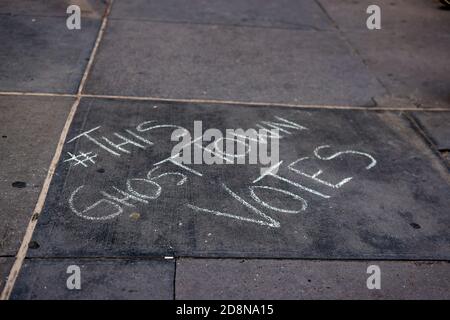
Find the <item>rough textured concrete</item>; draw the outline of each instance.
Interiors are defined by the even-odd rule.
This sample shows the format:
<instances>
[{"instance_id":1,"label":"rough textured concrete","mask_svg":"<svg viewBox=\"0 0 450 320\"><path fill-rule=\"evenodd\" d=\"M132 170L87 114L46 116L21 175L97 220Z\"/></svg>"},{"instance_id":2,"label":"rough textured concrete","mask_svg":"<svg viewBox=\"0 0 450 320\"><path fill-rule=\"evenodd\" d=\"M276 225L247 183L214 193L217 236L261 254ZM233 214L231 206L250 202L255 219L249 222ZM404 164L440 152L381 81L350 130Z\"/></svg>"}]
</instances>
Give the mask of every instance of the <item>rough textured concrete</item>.
<instances>
[{"instance_id":1,"label":"rough textured concrete","mask_svg":"<svg viewBox=\"0 0 450 320\"><path fill-rule=\"evenodd\" d=\"M381 27L389 32L395 32L409 30L413 30L434 31L433 33L426 36L417 36L423 39L434 34L445 34L442 30L446 30L450 26L450 22L448 18L448 11L442 10L439 1L419 0L377 0L376 3L369 0L343 0L339 1L327 0L318 0L326 12L342 31L369 31L366 27L366 21L369 16L366 12L368 6L372 4L378 5L381 10Z\"/></svg>"},{"instance_id":2,"label":"rough textured concrete","mask_svg":"<svg viewBox=\"0 0 450 320\"><path fill-rule=\"evenodd\" d=\"M81 14L82 18L98 18L102 17L105 7L106 0L23 0L19 1L13 0L2 0L0 3L0 14L15 15L38 16L57 17L67 17L68 15L66 11L69 5L78 5L81 10Z\"/></svg>"},{"instance_id":3,"label":"rough textured concrete","mask_svg":"<svg viewBox=\"0 0 450 320\"><path fill-rule=\"evenodd\" d=\"M327 12L343 32L348 40L371 70L389 91L389 95L385 97L377 97L377 102L382 105L398 105L398 100L407 99L423 107L450 107L450 67L447 62L450 49L450 35L444 31L450 28L449 11L441 10L437 1L420 0L410 1L405 0L399 1L383 0L376 3L381 9L381 30L368 30L366 26L367 17L366 10L371 1L346 1L319 0Z\"/></svg>"},{"instance_id":4,"label":"rough textured concrete","mask_svg":"<svg viewBox=\"0 0 450 320\"><path fill-rule=\"evenodd\" d=\"M16 97L0 96L0 166L1 170L0 179L0 234L0 255L15 255L20 244L25 230L34 208L57 144L62 129L73 101L71 98Z\"/></svg>"},{"instance_id":5,"label":"rough textured concrete","mask_svg":"<svg viewBox=\"0 0 450 320\"><path fill-rule=\"evenodd\" d=\"M436 113L424 112L417 112L413 114L419 125L429 137L439 150L444 151L450 151L450 112L441 113L443 112Z\"/></svg>"},{"instance_id":6,"label":"rough textured concrete","mask_svg":"<svg viewBox=\"0 0 450 320\"><path fill-rule=\"evenodd\" d=\"M9 273L13 263L14 263L14 258L10 257L5 257L7 258L0 257L0 293L5 285L5 284L9 275Z\"/></svg>"},{"instance_id":7,"label":"rough textured concrete","mask_svg":"<svg viewBox=\"0 0 450 320\"><path fill-rule=\"evenodd\" d=\"M154 0L136 0L132 1L122 0L116 0L111 14L111 19L146 20L179 23L223 24L232 25L313 30L320 30L332 28L330 20L315 1L277 0L279 1L249 0L193 0L189 1L177 0L162 1Z\"/></svg>"},{"instance_id":8,"label":"rough textured concrete","mask_svg":"<svg viewBox=\"0 0 450 320\"><path fill-rule=\"evenodd\" d=\"M68 30L66 26L66 18L60 17L47 17L38 15L18 16L1 15L0 22L0 44L0 55L2 62L0 66L0 91L15 91L65 93L76 93L92 49L100 24L100 19L94 19L84 18L81 30Z\"/></svg>"},{"instance_id":9,"label":"rough textured concrete","mask_svg":"<svg viewBox=\"0 0 450 320\"><path fill-rule=\"evenodd\" d=\"M157 23L144 21L111 20L101 46L86 88L86 93L161 97L170 98L214 99L305 104L364 105L373 105L372 97L385 94L384 90L358 58L353 55L335 32L325 32L203 25Z\"/></svg>"},{"instance_id":10,"label":"rough textured concrete","mask_svg":"<svg viewBox=\"0 0 450 320\"><path fill-rule=\"evenodd\" d=\"M362 32L349 35L350 40L358 50L370 69L388 89L392 97L380 97L377 101L380 105L391 106L391 101L397 99L407 99L422 107L450 107L450 96L448 88L450 87L450 69L437 61L447 61L447 54L450 50L450 36L442 33L428 37L418 38L415 32L400 34L390 34L385 30L368 34Z\"/></svg>"},{"instance_id":11,"label":"rough textured concrete","mask_svg":"<svg viewBox=\"0 0 450 320\"><path fill-rule=\"evenodd\" d=\"M176 299L230 299L234 300L249 299L259 300L264 299L450 299L450 264L446 262L399 262L377 261L321 261L263 260L181 259L177 263ZM369 290L365 284L369 275L366 268L371 265L379 265L381 272L381 290Z\"/></svg>"},{"instance_id":12,"label":"rough textured concrete","mask_svg":"<svg viewBox=\"0 0 450 320\"><path fill-rule=\"evenodd\" d=\"M292 108L252 107L221 105L201 105L111 100L85 99L80 106L67 141L83 132L101 126L92 136L106 143L102 136L117 143L121 140L114 133L132 137L125 129L137 133L138 124L152 120L156 124L174 124L193 131L193 120L203 121L203 129L216 128L224 132L226 128L255 128L267 121L283 122L278 116L308 129L284 128L280 142L280 158L283 162L277 173L284 181L270 175L254 183L260 174L261 165L187 165L204 176L199 176L169 162L163 163L149 175L155 164L168 157L176 143L169 140L174 128L158 129L140 133L143 138L152 141L155 145L138 147L129 144L123 147L129 154L117 149L119 155L113 155L84 137L66 144L34 237L39 247L28 252L32 256L84 256L179 255L183 256L335 258L450 259L449 216L445 214L450 206L448 171L411 127L407 120L396 114L351 111L301 110ZM131 180L131 189L146 196L146 201L131 199L118 203L105 200L104 192L116 198L123 198L119 190L127 190L127 180L147 177L154 177L155 181ZM348 177L354 177L339 188L330 187L298 173L312 174L320 170L322 179L334 185ZM71 160L69 153L77 155L81 152L91 152L95 163L85 162L86 167ZM185 175L188 180L179 185L182 176L158 176L166 172L178 172ZM258 212L239 202L228 189L259 210ZM257 200L251 197L250 186L267 186L256 190ZM351 154L352 150L368 154ZM308 159L292 164L304 156ZM314 155L316 148L327 145L321 149ZM224 213L238 217L226 217Z\"/></svg>"},{"instance_id":13,"label":"rough textured concrete","mask_svg":"<svg viewBox=\"0 0 450 320\"><path fill-rule=\"evenodd\" d=\"M150 260L82 260L74 259L52 260L33 260L25 261L12 295L10 299L49 299L68 300L115 299L173 299L174 261ZM66 285L67 279L72 274L67 274L67 268L72 265L80 267L81 285L81 290L69 290Z\"/></svg>"}]
</instances>

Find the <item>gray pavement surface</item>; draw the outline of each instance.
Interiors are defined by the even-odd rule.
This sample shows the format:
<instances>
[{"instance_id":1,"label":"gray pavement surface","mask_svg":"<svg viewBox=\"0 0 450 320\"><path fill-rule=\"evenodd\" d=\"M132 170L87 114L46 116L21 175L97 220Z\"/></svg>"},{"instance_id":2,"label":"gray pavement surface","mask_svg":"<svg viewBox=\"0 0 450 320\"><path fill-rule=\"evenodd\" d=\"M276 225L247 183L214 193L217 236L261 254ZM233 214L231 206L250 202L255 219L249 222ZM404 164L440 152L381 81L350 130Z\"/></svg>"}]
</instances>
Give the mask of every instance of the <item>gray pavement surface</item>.
<instances>
[{"instance_id":1,"label":"gray pavement surface","mask_svg":"<svg viewBox=\"0 0 450 320\"><path fill-rule=\"evenodd\" d=\"M0 97L0 108L2 116L0 120L0 143L2 152L0 154L0 166L2 170L0 189L1 196L0 201L1 205L0 218L2 222L0 226L0 255L15 255L22 239L25 228L33 212L38 196L47 173L48 167L55 151L59 136L68 114L73 99L69 98L17 97Z\"/></svg>"},{"instance_id":2,"label":"gray pavement surface","mask_svg":"<svg viewBox=\"0 0 450 320\"><path fill-rule=\"evenodd\" d=\"M31 300L40 299L96 300L101 299L128 299L133 300L138 299L164 300L173 299L174 267L174 261L142 260L135 261L125 260L85 260L73 259L43 260L35 259L24 263L20 280L16 285L11 299ZM66 282L69 275L67 271L69 266L79 266L82 278L80 291L67 289Z\"/></svg>"},{"instance_id":3,"label":"gray pavement surface","mask_svg":"<svg viewBox=\"0 0 450 320\"><path fill-rule=\"evenodd\" d=\"M130 1L114 0L102 39L98 33L109 1L1 0L0 5L0 261L0 291L4 285L33 210L83 74L88 78L72 123L41 216L11 297L15 299L91 299L124 298L169 299L275 298L426 299L449 299L450 197L449 169L439 157L449 160L450 68L448 63L450 11L441 9L437 1L380 0L382 30L368 30L365 25L369 1L349 0L258 1L254 0ZM117 157L85 139L69 142L77 133L100 126L92 135L106 143L102 136L117 144L121 138L113 133L129 136L142 121L182 125L192 130L193 120L203 120L204 128L251 128L266 121L288 124L278 116L309 129L286 127L279 145L284 166L302 157L310 157L278 172L290 182L271 176L261 179L253 198L248 188L260 169L251 165L223 167L196 165L189 167L205 174L201 177L172 163L165 163L145 177L154 164L171 154L170 127L140 133L142 147L127 144ZM66 290L67 268L71 263L81 266L83 289L77 292ZM368 290L365 285L369 263L382 267L382 290ZM147 203L116 200L130 178L134 189L149 196ZM82 30L66 29L67 5L78 4L82 10ZM307 178L321 169L320 177L335 185L350 175L352 179L337 189ZM77 165L68 153L94 152L96 156ZM159 176L165 169L184 173L188 179L181 184L179 174ZM106 192L117 198L92 207ZM96 55L92 55L96 38L100 41ZM163 188L157 199L151 199L159 187ZM93 64L91 70L85 70L91 56ZM291 108L272 106L276 104L290 104ZM35 95L19 96L20 91ZM306 104L315 108L296 108Z\"/></svg>"},{"instance_id":4,"label":"gray pavement surface","mask_svg":"<svg viewBox=\"0 0 450 320\"><path fill-rule=\"evenodd\" d=\"M85 99L79 107L42 215L33 239L40 247L29 251L30 256L103 256L106 252L110 256L191 256L309 258L325 258L450 259L449 216L445 214L450 206L448 172L417 134L409 126L409 122L396 114L330 110L298 110L291 108L134 102L115 100ZM193 132L193 121L202 121L204 130L215 127L225 133L226 128L254 128L269 121L283 128L279 142L280 157L267 167L282 161L277 174L254 181L261 176L260 165L187 165L187 170L169 162L156 164L170 157L177 142L170 142L173 128L144 131L151 119L152 126L163 125L179 126ZM125 151L114 149L119 155L113 154L84 137L69 141L92 128L99 128L89 135L99 141L124 142L117 134L139 142L127 129L154 144L123 145ZM123 202L117 207L107 202L104 193L120 198L126 197L117 190L132 190L148 198L145 202L133 199ZM338 184L348 178L352 180L335 188L307 177L322 169L321 179L330 184ZM70 156L88 152L96 158L81 165ZM174 171L178 176L155 178L156 183L144 182L142 178L161 175ZM235 199L229 190L239 196L247 205ZM181 185L177 185L182 175L188 180ZM138 220L131 218L134 212L141 214ZM218 216L222 212L236 217ZM206 148L210 142L202 142ZM201 176L188 170L196 170ZM260 210L255 212L249 205Z\"/></svg>"},{"instance_id":5,"label":"gray pavement surface","mask_svg":"<svg viewBox=\"0 0 450 320\"><path fill-rule=\"evenodd\" d=\"M250 299L254 300L297 299L450 299L450 292L448 288L450 266L449 262L410 262L368 261L326 261L304 260L277 260L203 259L180 259L177 264L176 299ZM381 290L367 290L366 284L367 276L367 268L372 265L378 265L382 271Z\"/></svg>"},{"instance_id":6,"label":"gray pavement surface","mask_svg":"<svg viewBox=\"0 0 450 320\"><path fill-rule=\"evenodd\" d=\"M375 98L379 105L398 105L401 101L408 100L421 107L430 107L437 106L448 108L450 101L450 75L449 68L444 65L448 58L446 52L450 51L450 34L444 31L450 28L449 10L442 10L438 1L416 0L402 0L398 1L382 0L375 3L381 7L382 23L381 29L374 32L362 27L365 23L366 16L361 15L373 1L365 0L345 0L341 1L325 0L318 0L350 44L371 71L388 91L388 96Z\"/></svg>"},{"instance_id":7,"label":"gray pavement surface","mask_svg":"<svg viewBox=\"0 0 450 320\"><path fill-rule=\"evenodd\" d=\"M60 133L63 127L73 100L72 98L50 97L32 97L0 96L0 110L1 114L0 121L0 166L1 170L0 187L0 238L0 256L14 256L18 250L29 220L32 215L51 160L54 154ZM6 273L6 260L0 260L0 267ZM0 288L4 287L2 281Z\"/></svg>"},{"instance_id":8,"label":"gray pavement surface","mask_svg":"<svg viewBox=\"0 0 450 320\"><path fill-rule=\"evenodd\" d=\"M4 286L8 278L10 270L14 262L14 258L12 257L0 257L0 290L3 289Z\"/></svg>"},{"instance_id":9,"label":"gray pavement surface","mask_svg":"<svg viewBox=\"0 0 450 320\"><path fill-rule=\"evenodd\" d=\"M336 32L275 29L214 25L181 24L128 20L112 20L99 53L86 89L89 94L107 94L114 92L119 95L173 98L237 100L241 101L307 104L373 105L372 97L385 94L384 90L374 77L370 75L362 62L354 58L346 45L339 38ZM117 53L112 56L109 52Z\"/></svg>"},{"instance_id":10,"label":"gray pavement surface","mask_svg":"<svg viewBox=\"0 0 450 320\"><path fill-rule=\"evenodd\" d=\"M0 87L2 91L69 93L76 92L98 31L101 22L100 18L83 18L83 32L72 32L66 28L66 17L62 16L61 6L54 8L55 1L45 4L41 1L33 1L42 5L29 5L23 3L18 10L19 5L1 1L0 6L0 54L1 61L0 68ZM46 16L41 12L47 12Z\"/></svg>"},{"instance_id":11,"label":"gray pavement surface","mask_svg":"<svg viewBox=\"0 0 450 320\"><path fill-rule=\"evenodd\" d=\"M111 19L156 21L176 23L226 25L246 26L289 29L318 30L331 29L330 21L318 4L313 1L282 0L278 1L240 0L223 1L219 0L193 0L188 3L182 0L170 0L162 2L155 0L136 0L131 2L124 0L120 0L115 3L111 15Z\"/></svg>"},{"instance_id":12,"label":"gray pavement surface","mask_svg":"<svg viewBox=\"0 0 450 320\"><path fill-rule=\"evenodd\" d=\"M421 113L414 113L415 118L426 133L428 137L430 137L432 141L436 146L438 150L443 151L450 151L450 113L429 113L423 112Z\"/></svg>"},{"instance_id":13,"label":"gray pavement surface","mask_svg":"<svg viewBox=\"0 0 450 320\"><path fill-rule=\"evenodd\" d=\"M13 16L17 15L24 16L34 16L57 17L62 17L66 18L67 16L66 10L69 5L79 5L83 17L92 18L101 18L106 6L106 1L100 0L47 0L43 1L29 0L23 0L19 1L15 0L2 0L0 4L0 14L4 14Z\"/></svg>"}]
</instances>

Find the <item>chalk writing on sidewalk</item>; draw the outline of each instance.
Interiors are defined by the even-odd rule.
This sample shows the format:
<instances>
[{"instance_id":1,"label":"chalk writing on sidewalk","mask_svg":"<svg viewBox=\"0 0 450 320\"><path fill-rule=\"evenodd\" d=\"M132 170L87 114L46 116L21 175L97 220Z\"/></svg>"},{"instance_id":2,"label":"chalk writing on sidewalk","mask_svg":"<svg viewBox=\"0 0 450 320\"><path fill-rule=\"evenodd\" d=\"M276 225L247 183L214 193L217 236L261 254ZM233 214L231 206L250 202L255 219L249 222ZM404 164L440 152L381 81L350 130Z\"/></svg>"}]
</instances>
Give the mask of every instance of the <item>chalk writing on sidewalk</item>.
<instances>
[{"instance_id":1,"label":"chalk writing on sidewalk","mask_svg":"<svg viewBox=\"0 0 450 320\"><path fill-rule=\"evenodd\" d=\"M358 158L362 164L361 171L372 170L377 164L376 158L362 150L343 149L323 143L316 146L307 154L302 155L293 161L286 161L281 154L279 161L267 168L263 168L260 174L247 181L242 182L243 186L238 191L227 182L225 176L219 183L220 196L238 204L233 208L240 208L239 212L226 209L213 202L206 207L197 203L192 199L183 204L189 211L196 214L209 215L275 228L282 227L275 214L301 214L311 208L309 197L329 202L338 192L344 192L347 183L354 183L356 175L341 176L337 181L331 169L324 169L326 163L343 161L353 158ZM91 221L104 221L116 218L126 211L139 206L145 206L163 197L166 188L182 188L188 186L191 179L208 179L208 175L199 168L182 161L182 154L168 154L168 157L154 160L136 176L126 178L122 183L103 187L100 191L85 184L80 185L72 191L68 200L71 211L81 218ZM87 168L86 161L94 165L93 158L101 153L106 157L118 158L126 156L133 157L133 154L153 147L158 142L150 136L156 130L167 130L169 135L176 130L181 134L189 134L186 129L176 124L159 123L153 119L142 122L132 129L127 129L107 135L101 133L103 128L99 126L85 131L70 139L67 143L72 143L80 139L86 139L95 149L89 152L80 152L77 156L70 154L71 158L64 160ZM285 119L277 117L278 122L266 120L255 123L255 127L266 129L277 129L279 133L269 138L279 140L298 133L299 140L304 130L310 130L293 119ZM200 143L202 136L195 137L188 142L207 152L212 151ZM283 207L275 200L280 197L287 198L295 206ZM85 196L94 194L98 198L86 205ZM311 164L317 169L311 171ZM314 182L313 188L309 182ZM291 128L286 127L287 122ZM283 173L278 172L281 168Z\"/></svg>"}]
</instances>

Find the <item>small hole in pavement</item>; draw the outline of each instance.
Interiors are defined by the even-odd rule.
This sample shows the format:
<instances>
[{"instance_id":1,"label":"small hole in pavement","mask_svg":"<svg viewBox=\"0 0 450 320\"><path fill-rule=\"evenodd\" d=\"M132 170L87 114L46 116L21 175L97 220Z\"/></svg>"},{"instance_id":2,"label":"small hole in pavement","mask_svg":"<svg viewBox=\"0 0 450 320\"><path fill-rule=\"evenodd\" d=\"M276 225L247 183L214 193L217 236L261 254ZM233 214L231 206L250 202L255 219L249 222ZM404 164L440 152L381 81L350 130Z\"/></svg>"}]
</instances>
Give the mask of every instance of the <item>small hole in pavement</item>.
<instances>
[{"instance_id":1,"label":"small hole in pavement","mask_svg":"<svg viewBox=\"0 0 450 320\"><path fill-rule=\"evenodd\" d=\"M35 241L31 241L29 244L29 248L32 249L37 249L41 246Z\"/></svg>"},{"instance_id":2,"label":"small hole in pavement","mask_svg":"<svg viewBox=\"0 0 450 320\"><path fill-rule=\"evenodd\" d=\"M410 223L410 226L414 228L415 229L420 229L421 227L419 224L415 223Z\"/></svg>"},{"instance_id":3,"label":"small hole in pavement","mask_svg":"<svg viewBox=\"0 0 450 320\"><path fill-rule=\"evenodd\" d=\"M26 182L18 181L16 181L12 183L12 187L17 188L25 188L26 186Z\"/></svg>"}]
</instances>

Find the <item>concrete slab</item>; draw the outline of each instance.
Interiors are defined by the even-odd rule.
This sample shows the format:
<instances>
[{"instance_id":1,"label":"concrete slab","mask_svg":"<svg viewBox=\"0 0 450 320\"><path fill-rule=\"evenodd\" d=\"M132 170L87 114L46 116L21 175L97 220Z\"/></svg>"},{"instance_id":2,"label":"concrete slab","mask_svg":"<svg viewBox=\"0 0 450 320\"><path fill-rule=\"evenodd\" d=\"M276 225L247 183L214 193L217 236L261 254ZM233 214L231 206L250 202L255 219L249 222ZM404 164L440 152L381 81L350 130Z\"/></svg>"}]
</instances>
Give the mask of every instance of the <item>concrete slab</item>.
<instances>
[{"instance_id":1,"label":"concrete slab","mask_svg":"<svg viewBox=\"0 0 450 320\"><path fill-rule=\"evenodd\" d=\"M165 300L173 298L174 276L174 262L158 260L86 260L72 259L46 260L32 259L25 262L12 293L11 299L32 300L40 299L75 300L86 300L99 299L103 300L130 299L138 299ZM81 289L68 289L66 284L68 279L74 272L67 273L68 267L73 265L78 266L80 271Z\"/></svg>"},{"instance_id":2,"label":"concrete slab","mask_svg":"<svg viewBox=\"0 0 450 320\"><path fill-rule=\"evenodd\" d=\"M63 1L59 0L23 0L19 1L11 0L2 0L0 4L0 14L13 15L39 16L54 17L56 16L61 17L67 17L68 15L66 12L68 6L73 5L78 5L81 10L81 18L101 18L105 9L105 1L91 0L67 0Z\"/></svg>"},{"instance_id":3,"label":"concrete slab","mask_svg":"<svg viewBox=\"0 0 450 320\"><path fill-rule=\"evenodd\" d=\"M335 32L327 32L203 25L157 23L145 21L111 20L99 51L90 77L87 83L86 92L94 94L141 96L150 96L170 98L212 99L305 104L362 105L373 105L372 97L385 94L384 90L368 72L358 57L353 55Z\"/></svg>"},{"instance_id":4,"label":"concrete slab","mask_svg":"<svg viewBox=\"0 0 450 320\"><path fill-rule=\"evenodd\" d=\"M370 69L387 88L391 96L374 98L380 105L389 106L397 99L407 99L422 107L450 107L450 95L448 89L450 85L450 68L446 62L447 53L450 49L450 36L442 34L434 34L428 37L417 37L417 33L413 30L407 33L392 34L384 30L373 32L368 32L349 33L348 37L351 43L358 51Z\"/></svg>"},{"instance_id":5,"label":"concrete slab","mask_svg":"<svg viewBox=\"0 0 450 320\"><path fill-rule=\"evenodd\" d=\"M14 262L14 258L12 257L0 257L0 292L2 291L6 283L7 279L9 275L10 270Z\"/></svg>"},{"instance_id":6,"label":"concrete slab","mask_svg":"<svg viewBox=\"0 0 450 320\"><path fill-rule=\"evenodd\" d=\"M0 179L0 227L0 255L15 255L20 245L25 229L32 214L49 166L55 151L58 140L73 101L71 98L20 97L15 96L0 96L0 166L1 170Z\"/></svg>"},{"instance_id":7,"label":"concrete slab","mask_svg":"<svg viewBox=\"0 0 450 320\"><path fill-rule=\"evenodd\" d=\"M424 131L434 143L438 149L442 151L450 151L450 112L441 113L443 112L436 113L428 112L417 112L413 114L414 118L418 121L418 123Z\"/></svg>"},{"instance_id":8,"label":"concrete slab","mask_svg":"<svg viewBox=\"0 0 450 320\"><path fill-rule=\"evenodd\" d=\"M450 299L450 263L444 262L336 261L267 260L180 259L177 263L176 292L176 299L184 299L201 300L205 299L256 300L269 299L273 300L280 299L445 299ZM367 288L367 279L373 272L367 274L367 268L371 265L379 266L381 273L381 290Z\"/></svg>"},{"instance_id":9,"label":"concrete slab","mask_svg":"<svg viewBox=\"0 0 450 320\"><path fill-rule=\"evenodd\" d=\"M340 1L326 0L318 0L326 12L342 31L367 31L366 22L369 15L366 11L369 5L375 4L379 6L381 10L381 28L388 32L396 32L400 31L421 29L431 33L426 36L432 36L436 34L445 34L441 30L446 30L450 25L447 11L441 9L440 1L416 0L380 0L375 3L368 0L344 0ZM427 37L420 37L423 41Z\"/></svg>"},{"instance_id":10,"label":"concrete slab","mask_svg":"<svg viewBox=\"0 0 450 320\"><path fill-rule=\"evenodd\" d=\"M76 115L34 236L33 248L28 254L36 257L59 256L184 256L308 258L407 259L450 259L450 217L447 213L450 206L450 189L448 171L403 118L395 114L347 110L311 110L287 108L210 105L114 100L83 99ZM277 172L261 177L261 168L271 166L260 164L234 165L178 164L167 160L176 144L170 138L174 128L166 125L181 126L193 133L194 121L202 121L204 130L215 127L220 130L280 126L279 159L272 158L272 164L283 161ZM113 147L128 138L135 143ZM97 144L85 136L85 132L95 129L88 134ZM201 146L205 149L208 144L205 140Z\"/></svg>"},{"instance_id":11,"label":"concrete slab","mask_svg":"<svg viewBox=\"0 0 450 320\"><path fill-rule=\"evenodd\" d=\"M110 19L145 20L184 23L220 24L279 28L315 30L331 29L332 27L329 19L315 1L300 1L290 0L272 1L250 0L195 0L187 2L180 0L161 1L153 0L137 0L133 1L119 0L114 3Z\"/></svg>"},{"instance_id":12,"label":"concrete slab","mask_svg":"<svg viewBox=\"0 0 450 320\"><path fill-rule=\"evenodd\" d=\"M343 32L353 46L370 69L385 86L389 92L388 96L375 98L380 105L398 105L403 100L410 100L423 107L450 107L450 95L448 91L450 84L450 67L448 63L447 53L450 49L450 37L448 33L441 31L450 29L450 20L448 16L448 11L441 10L438 1L417 0L413 1L402 0L398 1L383 0L376 3L381 9L381 30L368 30L366 26L367 14L366 9L373 2L348 0L342 1L320 0L321 4Z\"/></svg>"},{"instance_id":13,"label":"concrete slab","mask_svg":"<svg viewBox=\"0 0 450 320\"><path fill-rule=\"evenodd\" d=\"M60 17L48 17L35 15L25 16L16 16L2 15L0 21L0 27L2 31L0 35L0 57L2 61L0 65L0 91L41 92L64 93L75 93L77 90L94 44L101 21L100 19L84 18L81 30L68 30L66 26L66 18Z\"/></svg>"}]
</instances>

